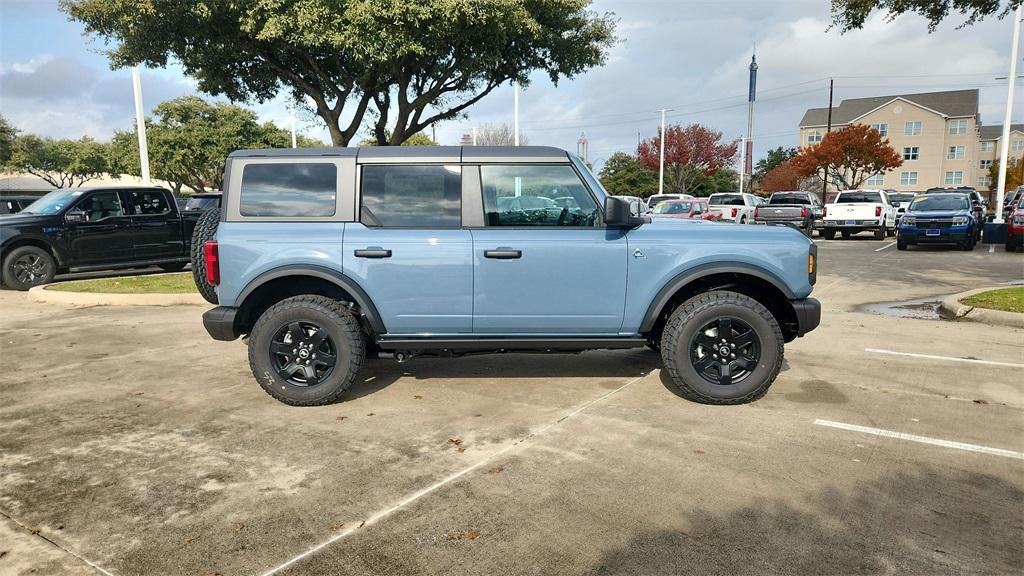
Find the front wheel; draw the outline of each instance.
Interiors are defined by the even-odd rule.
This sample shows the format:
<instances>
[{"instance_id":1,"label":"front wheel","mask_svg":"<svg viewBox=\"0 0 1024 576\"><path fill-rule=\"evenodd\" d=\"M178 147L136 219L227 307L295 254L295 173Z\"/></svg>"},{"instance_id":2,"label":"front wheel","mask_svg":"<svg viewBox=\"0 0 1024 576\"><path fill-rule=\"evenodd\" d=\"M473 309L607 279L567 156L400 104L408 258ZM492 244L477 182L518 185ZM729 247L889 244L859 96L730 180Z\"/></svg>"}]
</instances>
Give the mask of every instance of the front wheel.
<instances>
[{"instance_id":1,"label":"front wheel","mask_svg":"<svg viewBox=\"0 0 1024 576\"><path fill-rule=\"evenodd\" d=\"M10 251L3 262L2 275L3 284L15 290L26 291L33 287L52 282L56 272L56 265L52 256L45 250L36 246L22 246Z\"/></svg>"},{"instance_id":2,"label":"front wheel","mask_svg":"<svg viewBox=\"0 0 1024 576\"><path fill-rule=\"evenodd\" d=\"M295 406L311 406L328 404L337 400L351 385L365 358L364 335L356 318L344 303L323 296L302 295L285 299L267 309L260 317L253 328L248 341L250 366L255 377L266 392L281 402Z\"/></svg>"},{"instance_id":3,"label":"front wheel","mask_svg":"<svg viewBox=\"0 0 1024 576\"><path fill-rule=\"evenodd\" d=\"M897 250L907 250L908 246L908 244L902 239L898 237L897 238L897 245L896 243Z\"/></svg>"},{"instance_id":4,"label":"front wheel","mask_svg":"<svg viewBox=\"0 0 1024 576\"><path fill-rule=\"evenodd\" d=\"M661 342L663 364L684 398L705 404L731 405L752 402L765 394L780 371L783 360L783 336L776 320L762 304L745 295L727 291L713 291L698 295L686 301L673 312L664 329Z\"/></svg>"}]
</instances>

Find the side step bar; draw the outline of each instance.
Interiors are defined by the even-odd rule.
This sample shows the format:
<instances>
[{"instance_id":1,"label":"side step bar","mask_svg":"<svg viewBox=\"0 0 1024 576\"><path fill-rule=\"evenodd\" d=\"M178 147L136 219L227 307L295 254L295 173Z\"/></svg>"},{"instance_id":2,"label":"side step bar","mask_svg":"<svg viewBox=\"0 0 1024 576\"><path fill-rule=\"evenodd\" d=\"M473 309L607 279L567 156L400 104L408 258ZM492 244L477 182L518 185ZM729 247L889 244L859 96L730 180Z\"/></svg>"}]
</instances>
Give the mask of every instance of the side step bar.
<instances>
[{"instance_id":1,"label":"side step bar","mask_svg":"<svg viewBox=\"0 0 1024 576\"><path fill-rule=\"evenodd\" d=\"M438 351L467 352L482 351L502 352L507 351L525 351L548 352L638 348L646 345L646 339L634 337L630 338L485 338L450 339L419 338L405 339L379 339L376 344L381 350L415 352Z\"/></svg>"}]
</instances>

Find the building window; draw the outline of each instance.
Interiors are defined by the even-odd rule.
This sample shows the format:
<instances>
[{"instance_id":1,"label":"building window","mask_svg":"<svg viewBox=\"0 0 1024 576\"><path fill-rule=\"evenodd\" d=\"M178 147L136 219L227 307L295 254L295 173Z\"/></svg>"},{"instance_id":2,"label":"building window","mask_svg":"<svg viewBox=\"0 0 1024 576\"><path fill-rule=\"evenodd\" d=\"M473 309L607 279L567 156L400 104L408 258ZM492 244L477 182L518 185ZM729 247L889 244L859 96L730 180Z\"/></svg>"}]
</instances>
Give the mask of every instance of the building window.
<instances>
[{"instance_id":1,"label":"building window","mask_svg":"<svg viewBox=\"0 0 1024 576\"><path fill-rule=\"evenodd\" d=\"M991 187L991 178L988 176L979 176L977 182L977 187Z\"/></svg>"},{"instance_id":2,"label":"building window","mask_svg":"<svg viewBox=\"0 0 1024 576\"><path fill-rule=\"evenodd\" d=\"M1020 151L1024 150L1024 140L1015 140L1011 142L1011 149L1014 151Z\"/></svg>"},{"instance_id":3,"label":"building window","mask_svg":"<svg viewBox=\"0 0 1024 576\"><path fill-rule=\"evenodd\" d=\"M967 128L967 119L958 119L956 120L949 120L949 134L954 135L966 134Z\"/></svg>"},{"instance_id":4,"label":"building window","mask_svg":"<svg viewBox=\"0 0 1024 576\"><path fill-rule=\"evenodd\" d=\"M822 133L816 130L809 133L807 137L807 142L811 144L817 143L821 142L822 138Z\"/></svg>"},{"instance_id":5,"label":"building window","mask_svg":"<svg viewBox=\"0 0 1024 576\"><path fill-rule=\"evenodd\" d=\"M900 182L901 186L905 186L916 185L918 182L918 172L914 171L907 172L901 172Z\"/></svg>"},{"instance_id":6,"label":"building window","mask_svg":"<svg viewBox=\"0 0 1024 576\"><path fill-rule=\"evenodd\" d=\"M882 186L884 182L884 176L881 174L875 174L866 180L865 183L868 186Z\"/></svg>"},{"instance_id":7,"label":"building window","mask_svg":"<svg viewBox=\"0 0 1024 576\"><path fill-rule=\"evenodd\" d=\"M949 146L947 153L947 159L953 160L958 159L965 159L965 146Z\"/></svg>"},{"instance_id":8,"label":"building window","mask_svg":"<svg viewBox=\"0 0 1024 576\"><path fill-rule=\"evenodd\" d=\"M989 152L994 151L995 147L995 143L991 141L984 141L980 143L980 152Z\"/></svg>"},{"instance_id":9,"label":"building window","mask_svg":"<svg viewBox=\"0 0 1024 576\"><path fill-rule=\"evenodd\" d=\"M993 160L989 159L990 160L981 160L979 164L979 168L983 170L986 170L990 168L993 164Z\"/></svg>"},{"instance_id":10,"label":"building window","mask_svg":"<svg viewBox=\"0 0 1024 576\"><path fill-rule=\"evenodd\" d=\"M909 136L913 136L920 135L922 131L922 121L911 121L905 123L905 135Z\"/></svg>"},{"instance_id":11,"label":"building window","mask_svg":"<svg viewBox=\"0 0 1024 576\"><path fill-rule=\"evenodd\" d=\"M919 158L919 147L903 147L903 160L907 161L918 160Z\"/></svg>"},{"instance_id":12,"label":"building window","mask_svg":"<svg viewBox=\"0 0 1024 576\"><path fill-rule=\"evenodd\" d=\"M957 185L963 185L963 171L946 171L945 174L944 182L946 186Z\"/></svg>"},{"instance_id":13,"label":"building window","mask_svg":"<svg viewBox=\"0 0 1024 576\"><path fill-rule=\"evenodd\" d=\"M869 126L879 132L882 137L887 137L888 133L888 123L878 123L876 124L872 124Z\"/></svg>"}]
</instances>

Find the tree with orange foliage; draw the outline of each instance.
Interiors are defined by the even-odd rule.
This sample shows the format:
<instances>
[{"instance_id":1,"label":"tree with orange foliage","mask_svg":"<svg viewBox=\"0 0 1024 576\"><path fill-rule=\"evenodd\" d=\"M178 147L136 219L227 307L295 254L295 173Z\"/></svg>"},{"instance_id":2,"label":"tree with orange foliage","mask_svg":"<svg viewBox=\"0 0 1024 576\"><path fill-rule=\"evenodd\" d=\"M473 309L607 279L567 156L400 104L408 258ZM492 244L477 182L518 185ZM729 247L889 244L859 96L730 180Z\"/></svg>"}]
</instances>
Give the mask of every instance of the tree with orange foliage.
<instances>
[{"instance_id":1,"label":"tree with orange foliage","mask_svg":"<svg viewBox=\"0 0 1024 576\"><path fill-rule=\"evenodd\" d=\"M711 176L733 161L737 153L738 148L736 143L722 143L722 132L713 130L696 123L684 127L677 124L667 126L665 132L665 193L689 193L691 188L705 176ZM637 150L637 155L642 165L654 171L659 170L660 135L641 142Z\"/></svg>"},{"instance_id":2,"label":"tree with orange foliage","mask_svg":"<svg viewBox=\"0 0 1024 576\"><path fill-rule=\"evenodd\" d=\"M800 189L801 182L806 179L795 167L791 159L785 161L774 168L765 173L760 182L761 188L766 192L796 191Z\"/></svg>"},{"instance_id":3,"label":"tree with orange foliage","mask_svg":"<svg viewBox=\"0 0 1024 576\"><path fill-rule=\"evenodd\" d=\"M837 131L826 134L819 144L801 148L800 153L791 160L792 166L801 177L810 177L814 176L831 181L842 189L856 189L866 180L872 176L890 171L902 165L902 159L887 139L883 139L878 131L866 125L854 124Z\"/></svg>"}]
</instances>

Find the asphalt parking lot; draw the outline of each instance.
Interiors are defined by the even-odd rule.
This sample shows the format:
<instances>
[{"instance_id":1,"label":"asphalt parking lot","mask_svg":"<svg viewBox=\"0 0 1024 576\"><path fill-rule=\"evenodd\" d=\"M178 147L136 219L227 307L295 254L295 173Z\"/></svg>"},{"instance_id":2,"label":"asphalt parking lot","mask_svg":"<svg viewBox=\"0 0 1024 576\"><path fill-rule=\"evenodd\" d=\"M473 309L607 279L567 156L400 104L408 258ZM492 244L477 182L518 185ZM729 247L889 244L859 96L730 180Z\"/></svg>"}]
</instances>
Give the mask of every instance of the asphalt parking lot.
<instances>
[{"instance_id":1,"label":"asphalt parking lot","mask_svg":"<svg viewBox=\"0 0 1024 576\"><path fill-rule=\"evenodd\" d=\"M817 296L824 304L821 328L786 347L787 364L767 397L749 406L711 408L677 398L652 351L589 352L579 355L518 355L370 362L344 402L321 408L290 408L266 396L249 373L244 344L210 341L199 322L203 308L64 307L29 303L21 293L0 291L0 574L681 574L1018 574L1024 564L1024 330L965 322L891 317L859 311L863 304L924 298L1024 279L1024 256L980 245L973 253L930 247L897 253L892 241L864 239L820 242Z\"/></svg>"}]
</instances>

